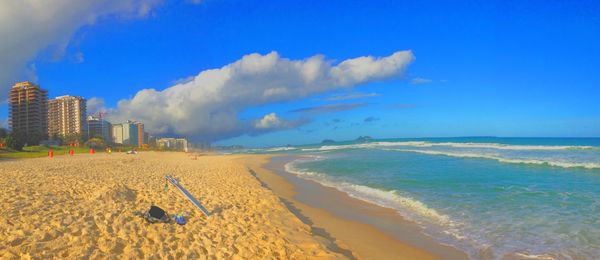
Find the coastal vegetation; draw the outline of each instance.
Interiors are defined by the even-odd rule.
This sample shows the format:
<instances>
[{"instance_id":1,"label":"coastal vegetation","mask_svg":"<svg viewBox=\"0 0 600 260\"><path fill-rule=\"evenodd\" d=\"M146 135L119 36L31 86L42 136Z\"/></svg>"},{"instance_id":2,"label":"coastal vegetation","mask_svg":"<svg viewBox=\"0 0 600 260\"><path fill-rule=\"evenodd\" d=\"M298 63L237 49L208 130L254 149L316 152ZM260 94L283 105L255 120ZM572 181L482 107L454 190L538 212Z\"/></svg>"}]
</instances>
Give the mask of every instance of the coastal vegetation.
<instances>
[{"instance_id":1,"label":"coastal vegetation","mask_svg":"<svg viewBox=\"0 0 600 260\"><path fill-rule=\"evenodd\" d=\"M76 154L83 153L89 153L89 147L80 147L58 146L28 146L21 149L23 150L15 150L8 147L0 148L0 158L16 159L25 158L32 158L43 157L48 156L48 152L51 148L54 152L54 155L64 155L68 154L69 150L73 149Z\"/></svg>"},{"instance_id":2,"label":"coastal vegetation","mask_svg":"<svg viewBox=\"0 0 600 260\"><path fill-rule=\"evenodd\" d=\"M76 154L89 153L91 148L96 152L102 152L109 148L113 151L118 152L124 152L139 148L135 146L127 145L112 145L105 142L102 137L96 136L86 140L79 134L73 134L65 136L61 136L55 135L48 141L43 142L39 145L28 145L28 137L23 134L15 132L10 132L6 129L0 127L0 159L40 158L48 156L49 151L52 150L54 156L63 155L67 155L71 149ZM143 151L153 147L144 147Z\"/></svg>"}]
</instances>

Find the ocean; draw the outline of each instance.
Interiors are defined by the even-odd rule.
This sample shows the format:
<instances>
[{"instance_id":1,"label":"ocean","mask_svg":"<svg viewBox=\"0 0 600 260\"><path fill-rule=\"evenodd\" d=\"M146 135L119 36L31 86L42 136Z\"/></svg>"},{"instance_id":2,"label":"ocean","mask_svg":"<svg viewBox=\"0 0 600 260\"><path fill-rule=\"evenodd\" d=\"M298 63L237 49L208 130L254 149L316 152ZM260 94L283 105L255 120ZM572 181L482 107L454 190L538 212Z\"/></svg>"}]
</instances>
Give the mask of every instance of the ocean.
<instances>
[{"instance_id":1,"label":"ocean","mask_svg":"<svg viewBox=\"0 0 600 260\"><path fill-rule=\"evenodd\" d=\"M245 152L268 153L285 153L302 156L286 165L286 170L299 176L339 190L355 198L396 210L398 214L420 225L424 233L444 244L451 245L466 252L474 259L500 259L507 256L550 257L561 259L600 259L600 138L510 138L476 137L472 138L433 138L373 140L366 142L342 142L329 144L255 149Z\"/></svg>"}]
</instances>

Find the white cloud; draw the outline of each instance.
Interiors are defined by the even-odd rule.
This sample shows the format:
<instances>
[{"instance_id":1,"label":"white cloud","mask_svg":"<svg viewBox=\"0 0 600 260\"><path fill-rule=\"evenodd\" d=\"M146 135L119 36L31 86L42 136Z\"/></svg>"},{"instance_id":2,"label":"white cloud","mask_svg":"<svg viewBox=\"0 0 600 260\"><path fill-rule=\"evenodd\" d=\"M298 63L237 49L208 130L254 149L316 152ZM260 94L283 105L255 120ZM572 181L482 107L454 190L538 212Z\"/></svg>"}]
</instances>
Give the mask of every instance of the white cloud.
<instances>
[{"instance_id":1,"label":"white cloud","mask_svg":"<svg viewBox=\"0 0 600 260\"><path fill-rule=\"evenodd\" d=\"M300 125L304 123L303 121L288 121L280 119L274 112L264 116L264 117L254 122L254 127L258 130L265 130L267 131L272 129L275 130L285 129L294 127Z\"/></svg>"},{"instance_id":2,"label":"white cloud","mask_svg":"<svg viewBox=\"0 0 600 260\"><path fill-rule=\"evenodd\" d=\"M8 129L9 127L8 118L4 118L6 119L0 119L0 128L4 128Z\"/></svg>"},{"instance_id":3,"label":"white cloud","mask_svg":"<svg viewBox=\"0 0 600 260\"><path fill-rule=\"evenodd\" d=\"M425 78L421 78L417 77L418 78L413 78L411 81L412 84L427 84L433 82L433 80Z\"/></svg>"},{"instance_id":4,"label":"white cloud","mask_svg":"<svg viewBox=\"0 0 600 260\"><path fill-rule=\"evenodd\" d=\"M146 16L161 0L53 0L49 1L31 0L5 0L0 2L0 98L4 98L10 85L16 81L25 79L36 80L35 67L28 69L28 64L42 51L48 50L61 57L72 36L82 26L93 24L102 17L115 16L133 18Z\"/></svg>"},{"instance_id":5,"label":"white cloud","mask_svg":"<svg viewBox=\"0 0 600 260\"><path fill-rule=\"evenodd\" d=\"M98 113L98 112L102 112L107 111L107 108L105 107L105 103L104 99L95 97L91 97L93 98L88 99L86 103L87 107L87 114L90 115L94 115Z\"/></svg>"},{"instance_id":6,"label":"white cloud","mask_svg":"<svg viewBox=\"0 0 600 260\"><path fill-rule=\"evenodd\" d=\"M283 121L278 118L276 114L277 113L271 113L267 115L266 115L261 119L256 121L255 123L255 127L259 129L276 128L282 125Z\"/></svg>"},{"instance_id":7,"label":"white cloud","mask_svg":"<svg viewBox=\"0 0 600 260\"><path fill-rule=\"evenodd\" d=\"M290 123L270 113L261 119L241 121L238 117L238 113L252 107L268 104L297 100L313 95L344 88L350 88L357 85L401 76L414 57L411 51L399 51L389 56L379 58L368 56L345 60L336 65L319 54L302 60L292 60L280 57L275 51L265 55L255 54L246 55L239 60L220 68L202 71L190 81L178 84L161 91L153 89L143 89L132 98L119 101L117 108L111 119L117 121L132 119L143 121L150 131L159 134L172 134L183 135L199 140L216 140L246 134L250 134L267 129L272 130L289 127Z\"/></svg>"}]
</instances>

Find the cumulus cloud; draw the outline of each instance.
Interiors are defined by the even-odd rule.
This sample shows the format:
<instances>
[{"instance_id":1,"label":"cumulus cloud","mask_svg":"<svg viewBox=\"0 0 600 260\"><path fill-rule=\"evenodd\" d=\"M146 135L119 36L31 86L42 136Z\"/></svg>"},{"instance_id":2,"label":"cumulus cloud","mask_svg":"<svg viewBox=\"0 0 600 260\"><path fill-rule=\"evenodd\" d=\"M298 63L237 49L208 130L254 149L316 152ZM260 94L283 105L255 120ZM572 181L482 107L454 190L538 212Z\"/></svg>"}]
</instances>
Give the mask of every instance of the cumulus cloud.
<instances>
[{"instance_id":1,"label":"cumulus cloud","mask_svg":"<svg viewBox=\"0 0 600 260\"><path fill-rule=\"evenodd\" d=\"M311 107L296 109L289 112L298 113L304 113L313 114L328 113L345 111L354 109L366 106L368 104L366 103L354 103L350 104L330 104L312 107Z\"/></svg>"},{"instance_id":2,"label":"cumulus cloud","mask_svg":"<svg viewBox=\"0 0 600 260\"><path fill-rule=\"evenodd\" d=\"M336 101L347 100L364 98L371 97L375 97L380 95L377 93L366 93L354 92L352 93L339 94L328 97L326 100L331 101Z\"/></svg>"},{"instance_id":3,"label":"cumulus cloud","mask_svg":"<svg viewBox=\"0 0 600 260\"><path fill-rule=\"evenodd\" d=\"M107 108L106 108L104 99L95 97L91 97L93 98L88 99L86 103L87 107L87 114L90 115L94 115L98 113L99 112L107 111Z\"/></svg>"},{"instance_id":4,"label":"cumulus cloud","mask_svg":"<svg viewBox=\"0 0 600 260\"><path fill-rule=\"evenodd\" d=\"M412 84L427 84L432 82L434 81L430 79L417 77L418 78L413 78L411 81Z\"/></svg>"},{"instance_id":5,"label":"cumulus cloud","mask_svg":"<svg viewBox=\"0 0 600 260\"><path fill-rule=\"evenodd\" d=\"M261 119L256 121L255 126L255 127L259 129L278 128L285 124L285 122L281 120L277 117L276 113L271 113L267 115L266 115Z\"/></svg>"},{"instance_id":6,"label":"cumulus cloud","mask_svg":"<svg viewBox=\"0 0 600 260\"><path fill-rule=\"evenodd\" d=\"M253 128L248 130L247 128L248 134L252 135L259 134L266 132L292 128L297 127L304 124L308 122L306 119L290 120L286 120L280 119L274 112L264 116L260 119L254 121Z\"/></svg>"},{"instance_id":7,"label":"cumulus cloud","mask_svg":"<svg viewBox=\"0 0 600 260\"><path fill-rule=\"evenodd\" d=\"M383 57L366 56L345 60L337 64L318 55L299 60L292 60L281 57L276 51L265 55L255 54L245 55L239 60L220 68L202 71L192 79L160 91L153 89L143 89L132 98L119 101L112 119L117 121L131 119L143 121L148 130L157 134L171 134L184 135L196 140L217 140L241 135L264 129L274 130L290 127L286 120L270 114L258 119L241 121L238 117L239 112L256 106L302 99L313 95L346 88L348 89L358 85L402 76L403 72L414 59L412 51L398 51L389 56ZM267 125L270 128L260 128Z\"/></svg>"},{"instance_id":8,"label":"cumulus cloud","mask_svg":"<svg viewBox=\"0 0 600 260\"><path fill-rule=\"evenodd\" d=\"M74 33L83 26L93 24L99 19L108 16L118 16L135 18L146 16L161 0L89 0L84 1L76 0L54 0L50 1L30 0L9 0L0 2L0 99L5 96L10 85L16 81L26 79L36 81L35 68L28 68L28 64L42 51L48 50L60 56L64 51ZM74 58L82 61L82 53L79 58Z\"/></svg>"}]
</instances>

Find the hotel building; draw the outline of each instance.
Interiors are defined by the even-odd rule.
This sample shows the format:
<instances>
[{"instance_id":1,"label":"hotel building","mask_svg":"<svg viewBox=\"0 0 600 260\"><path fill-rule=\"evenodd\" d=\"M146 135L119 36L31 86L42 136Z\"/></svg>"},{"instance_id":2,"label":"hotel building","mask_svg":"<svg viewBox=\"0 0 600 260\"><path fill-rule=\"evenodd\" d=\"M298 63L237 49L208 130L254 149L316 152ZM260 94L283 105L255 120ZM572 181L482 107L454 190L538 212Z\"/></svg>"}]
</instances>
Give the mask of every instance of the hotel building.
<instances>
[{"instance_id":1,"label":"hotel building","mask_svg":"<svg viewBox=\"0 0 600 260\"><path fill-rule=\"evenodd\" d=\"M9 95L9 125L13 132L22 133L27 136L27 141L30 145L40 143L38 142L47 138L47 91L30 82L21 82L15 84L11 89Z\"/></svg>"},{"instance_id":2,"label":"hotel building","mask_svg":"<svg viewBox=\"0 0 600 260\"><path fill-rule=\"evenodd\" d=\"M74 96L60 96L48 101L48 134L50 137L59 136L65 136L75 134L85 137L87 136L86 104L85 98Z\"/></svg>"}]
</instances>

